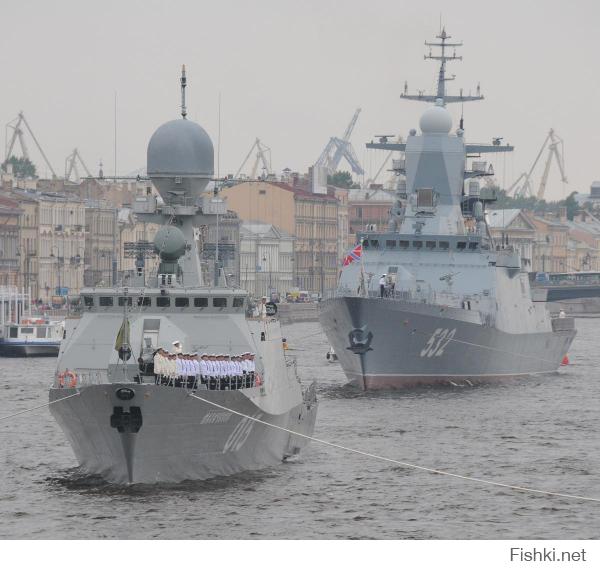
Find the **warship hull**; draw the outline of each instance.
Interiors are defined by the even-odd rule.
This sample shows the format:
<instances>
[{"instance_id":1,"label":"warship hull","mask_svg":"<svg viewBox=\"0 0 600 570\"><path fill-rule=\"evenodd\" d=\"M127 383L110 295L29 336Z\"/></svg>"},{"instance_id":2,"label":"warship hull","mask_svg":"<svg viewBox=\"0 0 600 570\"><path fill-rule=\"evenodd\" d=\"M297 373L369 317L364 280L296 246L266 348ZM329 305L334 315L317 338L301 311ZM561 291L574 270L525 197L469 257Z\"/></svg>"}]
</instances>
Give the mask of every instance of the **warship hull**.
<instances>
[{"instance_id":1,"label":"warship hull","mask_svg":"<svg viewBox=\"0 0 600 570\"><path fill-rule=\"evenodd\" d=\"M324 302L320 314L320 321L329 340L349 381L365 390L378 389L390 389L449 383L477 383L556 371L575 337L572 319L564 319L554 327L554 331L519 334L507 333L480 322L478 313L455 308L383 298L338 297Z\"/></svg>"},{"instance_id":2,"label":"warship hull","mask_svg":"<svg viewBox=\"0 0 600 570\"><path fill-rule=\"evenodd\" d=\"M231 475L247 470L255 470L275 465L299 452L307 443L306 439L253 421L192 397L186 389L155 385L122 383L98 385L81 388L79 395L51 405L51 412L67 437L84 472L99 476L108 482L117 484L166 482L173 483L189 480L199 480ZM197 396L245 415L306 435L312 434L316 416L317 402L307 400L280 413L268 413L260 408L260 387L245 390L229 391L198 390ZM76 390L53 388L50 392L50 401L63 398ZM125 402L116 395L120 389L132 391L135 395Z\"/></svg>"}]
</instances>

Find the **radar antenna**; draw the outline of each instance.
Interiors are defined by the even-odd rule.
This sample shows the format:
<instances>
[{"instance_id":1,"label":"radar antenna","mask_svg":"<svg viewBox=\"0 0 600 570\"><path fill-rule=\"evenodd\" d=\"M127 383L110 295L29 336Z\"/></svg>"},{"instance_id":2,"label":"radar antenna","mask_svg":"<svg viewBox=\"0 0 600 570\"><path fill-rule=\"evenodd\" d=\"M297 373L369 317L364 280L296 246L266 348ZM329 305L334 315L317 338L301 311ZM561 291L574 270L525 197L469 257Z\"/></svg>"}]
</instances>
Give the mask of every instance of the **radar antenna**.
<instances>
[{"instance_id":1,"label":"radar antenna","mask_svg":"<svg viewBox=\"0 0 600 570\"><path fill-rule=\"evenodd\" d=\"M187 111L185 101L185 89L187 84L186 80L185 63L182 67L181 80L180 79L181 85L181 114L183 119L186 119Z\"/></svg>"},{"instance_id":2,"label":"radar antenna","mask_svg":"<svg viewBox=\"0 0 600 570\"><path fill-rule=\"evenodd\" d=\"M444 104L480 100L484 98L480 93L480 89L479 85L477 86L476 95L464 95L461 89L460 95L446 95L446 83L455 79L455 75L449 76L446 75L446 63L449 61L462 60L462 56L456 55L456 48L463 46L462 42L456 43L451 43L446 40L452 39L443 28L438 36L439 42L424 42L429 49L429 54L423 56L425 60L433 60L441 62L438 74L437 91L435 95L425 95L423 91L419 91L417 95L408 93L408 86L405 81L404 92L400 94L403 99L435 103L437 99L442 99ZM437 55L432 52L432 48L440 48L441 52ZM448 48L454 48L451 55L447 51Z\"/></svg>"}]
</instances>

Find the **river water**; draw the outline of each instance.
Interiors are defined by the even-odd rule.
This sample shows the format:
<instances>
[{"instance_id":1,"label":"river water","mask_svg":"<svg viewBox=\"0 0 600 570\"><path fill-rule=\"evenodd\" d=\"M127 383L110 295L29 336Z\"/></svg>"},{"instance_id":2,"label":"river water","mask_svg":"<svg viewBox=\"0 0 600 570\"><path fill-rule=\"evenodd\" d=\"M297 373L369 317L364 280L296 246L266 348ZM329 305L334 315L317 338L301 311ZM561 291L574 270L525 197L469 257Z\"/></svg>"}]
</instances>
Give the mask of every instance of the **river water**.
<instances>
[{"instance_id":1,"label":"river water","mask_svg":"<svg viewBox=\"0 0 600 570\"><path fill-rule=\"evenodd\" d=\"M181 539L324 538L449 539L563 539L600 538L600 503L524 493L404 468L312 443L298 459L270 469L217 480L169 485L112 486L78 472L72 451L46 407L1 423L0 538L177 538ZM421 389L402 392L363 393L347 386L340 367L325 361L327 345L317 323L299 323L285 327L285 333L297 357L303 381L318 380L320 404L315 437L411 463L490 480L553 491L600 498L600 460L598 435L600 424L600 357L598 349L599 320L577 319L578 335L570 353L572 364L551 375L516 380L496 385ZM0 359L0 417L45 403L55 359Z\"/></svg>"}]
</instances>

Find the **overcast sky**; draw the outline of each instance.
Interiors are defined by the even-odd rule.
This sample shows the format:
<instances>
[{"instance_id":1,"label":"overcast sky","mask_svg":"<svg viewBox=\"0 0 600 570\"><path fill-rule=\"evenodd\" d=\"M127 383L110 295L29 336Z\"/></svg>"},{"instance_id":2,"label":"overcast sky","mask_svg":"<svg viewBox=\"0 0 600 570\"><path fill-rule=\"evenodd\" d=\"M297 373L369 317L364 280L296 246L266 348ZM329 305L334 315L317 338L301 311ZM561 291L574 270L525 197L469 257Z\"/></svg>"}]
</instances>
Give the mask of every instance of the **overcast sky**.
<instances>
[{"instance_id":1,"label":"overcast sky","mask_svg":"<svg viewBox=\"0 0 600 570\"><path fill-rule=\"evenodd\" d=\"M222 99L220 174L235 172L257 136L272 149L273 168L279 172L286 167L302 171L315 161L330 136L341 136L356 107L363 109L351 140L366 169L376 170L383 155L364 151L364 143L380 132L405 134L415 126L426 105L398 99L406 79L411 91L435 88L436 64L424 61L424 40L431 40L439 30L440 17L454 40L464 40L463 61L449 64L458 79L449 85L449 93L474 90L479 81L486 100L464 105L466 139L481 142L500 135L517 148L511 157L492 159L500 184L504 178L508 184L531 165L550 127L564 139L568 189L587 192L592 180L600 178L600 133L598 40L599 4L593 0L483 1L322 0L114 1L0 1L2 26L0 30L0 120L4 126L22 109L59 176L64 172L64 159L76 146L93 172L102 158L106 173L113 174L113 119L115 91L117 95L117 170L122 175L144 166L147 140L162 122L179 116L179 68L184 62L188 70L188 117L202 124L217 144L219 91ZM559 198L564 188L553 165L548 186L550 198ZM42 175L47 171L30 142L31 153ZM450 105L457 122L461 107ZM539 165L533 181L539 183L542 169Z\"/></svg>"}]
</instances>

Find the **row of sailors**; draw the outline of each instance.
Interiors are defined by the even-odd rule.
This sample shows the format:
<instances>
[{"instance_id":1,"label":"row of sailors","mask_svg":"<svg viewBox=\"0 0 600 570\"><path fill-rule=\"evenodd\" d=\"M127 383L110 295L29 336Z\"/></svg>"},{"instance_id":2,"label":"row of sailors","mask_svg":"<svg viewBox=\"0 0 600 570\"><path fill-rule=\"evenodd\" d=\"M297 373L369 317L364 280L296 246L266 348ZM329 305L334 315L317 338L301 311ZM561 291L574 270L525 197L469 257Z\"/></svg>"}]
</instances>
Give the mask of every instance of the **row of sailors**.
<instances>
[{"instance_id":1,"label":"row of sailors","mask_svg":"<svg viewBox=\"0 0 600 570\"><path fill-rule=\"evenodd\" d=\"M184 353L172 354L161 348L155 352L153 360L156 382L160 384L191 385L195 386L198 381L212 389L231 389L254 386L254 379L256 370L255 355L251 353L245 353L239 356L234 356L219 354L202 354L199 359L197 353Z\"/></svg>"}]
</instances>

